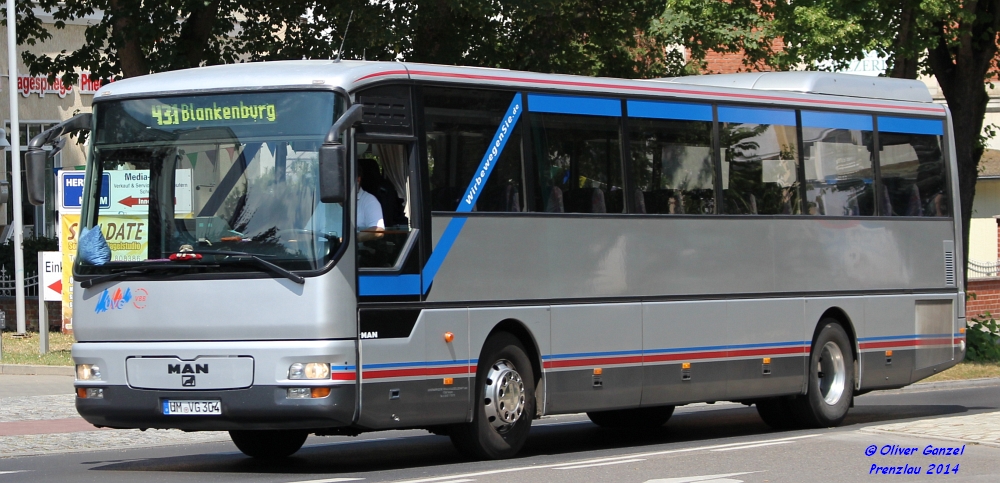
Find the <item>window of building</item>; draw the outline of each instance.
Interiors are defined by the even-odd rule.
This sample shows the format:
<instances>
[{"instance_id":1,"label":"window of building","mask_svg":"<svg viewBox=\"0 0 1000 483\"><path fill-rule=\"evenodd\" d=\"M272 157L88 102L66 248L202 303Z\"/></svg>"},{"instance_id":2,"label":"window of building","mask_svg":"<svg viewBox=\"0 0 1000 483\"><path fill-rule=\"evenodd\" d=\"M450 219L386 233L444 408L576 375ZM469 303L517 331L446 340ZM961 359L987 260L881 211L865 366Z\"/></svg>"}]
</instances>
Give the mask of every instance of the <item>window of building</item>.
<instances>
[{"instance_id":1,"label":"window of building","mask_svg":"<svg viewBox=\"0 0 1000 483\"><path fill-rule=\"evenodd\" d=\"M698 104L628 100L627 107L633 193L636 213L661 214L710 214L715 212L714 191L715 170L712 154L712 105Z\"/></svg>"},{"instance_id":2,"label":"window of building","mask_svg":"<svg viewBox=\"0 0 1000 483\"><path fill-rule=\"evenodd\" d=\"M875 196L873 162L873 121L871 115L801 111L806 193L806 213L812 215L847 216L871 216L875 214Z\"/></svg>"},{"instance_id":3,"label":"window of building","mask_svg":"<svg viewBox=\"0 0 1000 483\"><path fill-rule=\"evenodd\" d=\"M530 94L528 102L528 115L531 129L539 192L534 207L536 211L575 213L623 213L625 208L621 156L620 127L621 100L571 96Z\"/></svg>"},{"instance_id":4,"label":"window of building","mask_svg":"<svg viewBox=\"0 0 1000 483\"><path fill-rule=\"evenodd\" d=\"M946 170L942 148L943 122L939 120L878 116L879 145L879 165L882 184L881 199L883 214L891 216L950 216Z\"/></svg>"},{"instance_id":5,"label":"window of building","mask_svg":"<svg viewBox=\"0 0 1000 483\"><path fill-rule=\"evenodd\" d=\"M718 111L722 165L721 175L724 212L728 214L797 214L801 212L799 195L798 156L795 113L791 110L751 107L719 106Z\"/></svg>"},{"instance_id":6,"label":"window of building","mask_svg":"<svg viewBox=\"0 0 1000 483\"><path fill-rule=\"evenodd\" d=\"M454 88L424 87L423 100L425 116L428 171L430 180L430 204L433 211L455 211L459 201L470 185L514 97L515 92ZM503 151L484 185L473 210L483 212L519 212L524 210L524 200L520 121L510 133Z\"/></svg>"}]
</instances>

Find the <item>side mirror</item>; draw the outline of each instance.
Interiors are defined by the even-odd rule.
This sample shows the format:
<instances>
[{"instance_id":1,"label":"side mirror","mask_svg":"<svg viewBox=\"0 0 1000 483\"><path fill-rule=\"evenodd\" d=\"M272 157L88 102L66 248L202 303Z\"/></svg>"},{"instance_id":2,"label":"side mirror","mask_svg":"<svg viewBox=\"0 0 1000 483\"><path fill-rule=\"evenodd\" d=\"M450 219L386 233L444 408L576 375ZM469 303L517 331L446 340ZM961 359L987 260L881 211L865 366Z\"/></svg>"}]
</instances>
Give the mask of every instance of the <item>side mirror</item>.
<instances>
[{"instance_id":1,"label":"side mirror","mask_svg":"<svg viewBox=\"0 0 1000 483\"><path fill-rule=\"evenodd\" d=\"M340 203L346 200L349 185L346 172L346 147L338 141L340 133L350 128L356 123L361 121L363 114L362 105L356 104L348 109L333 125L329 131L319 151L319 188L321 201L325 203Z\"/></svg>"},{"instance_id":2,"label":"side mirror","mask_svg":"<svg viewBox=\"0 0 1000 483\"><path fill-rule=\"evenodd\" d=\"M343 144L323 144L319 151L319 180L320 200L325 203L343 203L347 197L347 183L345 170L346 148Z\"/></svg>"},{"instance_id":3,"label":"side mirror","mask_svg":"<svg viewBox=\"0 0 1000 483\"><path fill-rule=\"evenodd\" d=\"M44 204L45 198L46 162L49 154L45 150L39 149L30 149L26 152L24 161L26 173L27 200L32 204L36 206Z\"/></svg>"},{"instance_id":4,"label":"side mirror","mask_svg":"<svg viewBox=\"0 0 1000 483\"><path fill-rule=\"evenodd\" d=\"M24 161L26 173L27 197L29 202L33 205L44 205L45 185L47 173L45 168L47 159L50 153L42 149L45 145L55 143L56 152L61 149L63 141L58 140L61 135L71 132L90 129L92 121L91 113L79 114L68 120L58 124L35 136L28 143L28 149L25 155Z\"/></svg>"}]
</instances>

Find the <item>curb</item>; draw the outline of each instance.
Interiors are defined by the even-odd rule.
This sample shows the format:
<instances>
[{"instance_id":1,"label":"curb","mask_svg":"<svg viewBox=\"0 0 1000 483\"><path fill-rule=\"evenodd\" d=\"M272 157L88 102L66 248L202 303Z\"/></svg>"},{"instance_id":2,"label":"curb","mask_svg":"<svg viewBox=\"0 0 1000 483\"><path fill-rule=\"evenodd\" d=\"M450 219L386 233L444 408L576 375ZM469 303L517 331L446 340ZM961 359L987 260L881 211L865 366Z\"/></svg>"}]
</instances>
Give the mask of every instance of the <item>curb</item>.
<instances>
[{"instance_id":1,"label":"curb","mask_svg":"<svg viewBox=\"0 0 1000 483\"><path fill-rule=\"evenodd\" d=\"M899 389L884 391L877 391L880 393L902 393L948 389L958 389L982 387L996 386L1000 386L1000 378L978 378L976 379L917 383Z\"/></svg>"},{"instance_id":2,"label":"curb","mask_svg":"<svg viewBox=\"0 0 1000 483\"><path fill-rule=\"evenodd\" d=\"M48 375L75 376L75 368L71 366L55 366L33 365L7 364L0 364L0 374L11 375Z\"/></svg>"}]
</instances>

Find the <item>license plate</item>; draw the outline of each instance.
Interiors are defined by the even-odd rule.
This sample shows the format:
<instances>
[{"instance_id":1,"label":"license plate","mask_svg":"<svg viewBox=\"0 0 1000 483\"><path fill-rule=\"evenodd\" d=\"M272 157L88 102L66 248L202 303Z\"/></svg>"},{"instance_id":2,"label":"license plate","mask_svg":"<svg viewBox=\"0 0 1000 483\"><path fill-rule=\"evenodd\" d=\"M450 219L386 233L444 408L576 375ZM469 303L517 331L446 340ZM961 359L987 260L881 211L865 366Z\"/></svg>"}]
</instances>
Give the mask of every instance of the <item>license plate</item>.
<instances>
[{"instance_id":1,"label":"license plate","mask_svg":"<svg viewBox=\"0 0 1000 483\"><path fill-rule=\"evenodd\" d=\"M163 400L163 414L168 415L221 415L221 402L218 400Z\"/></svg>"}]
</instances>

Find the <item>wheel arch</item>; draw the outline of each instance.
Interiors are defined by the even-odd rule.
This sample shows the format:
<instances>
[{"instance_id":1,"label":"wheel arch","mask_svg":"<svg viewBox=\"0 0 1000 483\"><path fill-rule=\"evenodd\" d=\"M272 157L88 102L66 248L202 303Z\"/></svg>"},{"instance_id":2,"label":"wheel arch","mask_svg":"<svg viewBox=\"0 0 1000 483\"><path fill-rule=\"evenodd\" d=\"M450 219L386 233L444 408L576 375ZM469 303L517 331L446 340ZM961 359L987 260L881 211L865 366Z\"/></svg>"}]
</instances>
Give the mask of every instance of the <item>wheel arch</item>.
<instances>
[{"instance_id":1,"label":"wheel arch","mask_svg":"<svg viewBox=\"0 0 1000 483\"><path fill-rule=\"evenodd\" d=\"M511 334L521 342L527 352L528 357L531 362L536 386L542 377L542 370L541 353L534 336L524 323L516 319L509 318L501 321L496 324L485 338L484 343L496 334L501 332L505 332ZM481 354L482 349L480 349L480 358Z\"/></svg>"},{"instance_id":2,"label":"wheel arch","mask_svg":"<svg viewBox=\"0 0 1000 483\"><path fill-rule=\"evenodd\" d=\"M833 319L843 328L847 335L851 346L851 349L855 362L856 371L860 369L860 354L856 330L851 319L843 309L835 306L827 309L820 317L816 324L810 343L810 350L812 345L816 340L823 326L823 321L827 319ZM855 381L856 386L859 381Z\"/></svg>"}]
</instances>

